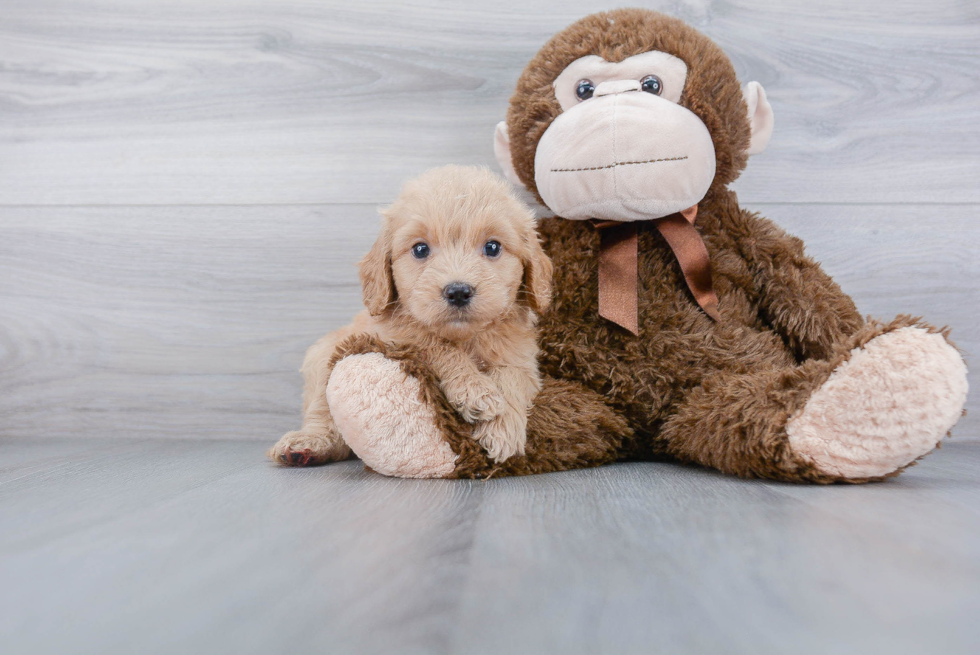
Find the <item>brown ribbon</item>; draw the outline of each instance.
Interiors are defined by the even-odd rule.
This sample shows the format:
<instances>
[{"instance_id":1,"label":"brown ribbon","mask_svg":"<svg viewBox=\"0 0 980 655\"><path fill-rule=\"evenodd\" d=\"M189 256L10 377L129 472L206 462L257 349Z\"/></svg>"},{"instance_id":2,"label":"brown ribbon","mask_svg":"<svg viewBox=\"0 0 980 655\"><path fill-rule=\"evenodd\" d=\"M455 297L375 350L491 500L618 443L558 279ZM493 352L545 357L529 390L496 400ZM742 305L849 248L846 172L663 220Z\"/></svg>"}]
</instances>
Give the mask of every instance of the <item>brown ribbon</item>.
<instances>
[{"instance_id":1,"label":"brown ribbon","mask_svg":"<svg viewBox=\"0 0 980 655\"><path fill-rule=\"evenodd\" d=\"M638 233L636 222L601 221L594 224L600 231L599 277L599 315L638 335L637 281L638 277ZM653 221L677 258L686 282L699 306L714 320L720 321L717 296L713 290L709 253L694 224L698 207L695 205L683 211Z\"/></svg>"}]
</instances>

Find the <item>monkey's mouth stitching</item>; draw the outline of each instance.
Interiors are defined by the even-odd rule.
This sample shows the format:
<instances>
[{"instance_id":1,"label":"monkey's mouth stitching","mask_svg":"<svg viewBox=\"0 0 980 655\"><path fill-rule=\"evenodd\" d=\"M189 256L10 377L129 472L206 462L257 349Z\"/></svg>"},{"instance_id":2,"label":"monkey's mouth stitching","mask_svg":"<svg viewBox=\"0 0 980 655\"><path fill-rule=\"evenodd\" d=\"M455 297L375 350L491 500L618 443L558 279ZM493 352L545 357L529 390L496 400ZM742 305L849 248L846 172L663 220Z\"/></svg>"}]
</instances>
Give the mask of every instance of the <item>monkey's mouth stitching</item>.
<instances>
[{"instance_id":1,"label":"monkey's mouth stitching","mask_svg":"<svg viewBox=\"0 0 980 655\"><path fill-rule=\"evenodd\" d=\"M577 168L571 169L551 169L551 172L575 172L600 170L612 168L619 166L645 164L669 161L676 161L689 159L687 156L677 157L654 159L641 161L618 162L603 166Z\"/></svg>"}]
</instances>

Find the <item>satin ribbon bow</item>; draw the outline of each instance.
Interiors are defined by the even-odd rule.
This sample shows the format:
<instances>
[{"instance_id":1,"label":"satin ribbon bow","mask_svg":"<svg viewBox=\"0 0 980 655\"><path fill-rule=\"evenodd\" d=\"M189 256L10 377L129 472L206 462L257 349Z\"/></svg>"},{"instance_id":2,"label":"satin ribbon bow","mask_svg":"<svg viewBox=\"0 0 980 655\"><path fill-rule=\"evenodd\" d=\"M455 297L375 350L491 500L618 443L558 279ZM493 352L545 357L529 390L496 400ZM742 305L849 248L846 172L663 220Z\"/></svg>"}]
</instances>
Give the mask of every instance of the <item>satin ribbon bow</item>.
<instances>
[{"instance_id":1,"label":"satin ribbon bow","mask_svg":"<svg viewBox=\"0 0 980 655\"><path fill-rule=\"evenodd\" d=\"M638 335L638 230L635 222L602 221L593 223L600 232L599 274L599 315ZM713 289L709 255L705 245L694 225L698 207L695 205L685 210L653 221L677 258L686 282L696 301L706 314L716 321L722 320L718 311L718 299Z\"/></svg>"}]
</instances>

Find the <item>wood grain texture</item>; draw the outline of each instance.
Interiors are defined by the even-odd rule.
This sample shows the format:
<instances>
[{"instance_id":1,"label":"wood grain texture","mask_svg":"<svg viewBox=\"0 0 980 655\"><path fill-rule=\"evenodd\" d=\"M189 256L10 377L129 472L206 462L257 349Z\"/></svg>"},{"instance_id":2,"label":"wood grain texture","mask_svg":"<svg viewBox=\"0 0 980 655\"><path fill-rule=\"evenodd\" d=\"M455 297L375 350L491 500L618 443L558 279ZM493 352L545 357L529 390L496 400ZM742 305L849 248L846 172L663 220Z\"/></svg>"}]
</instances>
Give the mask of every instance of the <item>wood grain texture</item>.
<instances>
[{"instance_id":1,"label":"wood grain texture","mask_svg":"<svg viewBox=\"0 0 980 655\"><path fill-rule=\"evenodd\" d=\"M579 17L620 4L603 0L504 0L483 6L461 1L341 3L161 0L123 3L118 0L5 2L0 34L0 204L374 203L389 200L405 177L444 163L492 164L491 135L523 66L548 37ZM838 0L823 3L752 0L725 2L656 0L643 4L678 15L717 40L731 57L743 81L758 80L765 85L776 113L776 131L769 151L755 159L737 187L748 202L980 202L980 132L977 119L980 102L980 8L969 0L912 1Z\"/></svg>"},{"instance_id":2,"label":"wood grain texture","mask_svg":"<svg viewBox=\"0 0 980 655\"><path fill-rule=\"evenodd\" d=\"M321 335L346 323L362 307L355 263L369 248L377 233L378 215L374 206L22 208L0 208L0 370L0 436L144 436L271 440L298 425L301 377L296 373L306 348ZM806 205L765 205L758 209L808 242L808 249L856 300L861 311L887 319L901 312L922 315L939 325L948 324L971 365L980 349L980 332L974 316L980 297L980 230L976 206L945 206L940 213L930 206ZM978 437L971 396L970 413L956 430L957 437Z\"/></svg>"},{"instance_id":3,"label":"wood grain texture","mask_svg":"<svg viewBox=\"0 0 980 655\"><path fill-rule=\"evenodd\" d=\"M270 438L291 428L298 419L300 377L297 372L306 348L319 336L348 322L362 304L355 264L376 237L378 217L372 206L309 207L5 209L0 220L0 410L5 417L2 433L40 436L163 435L208 438Z\"/></svg>"},{"instance_id":4,"label":"wood grain texture","mask_svg":"<svg viewBox=\"0 0 980 655\"><path fill-rule=\"evenodd\" d=\"M304 470L276 468L262 460L262 443L141 440L46 440L42 458L36 440L0 440L0 649L5 653L367 653L746 653L976 653L980 645L975 616L980 607L980 444L951 444L895 480L864 487L811 487L736 480L706 470L654 463L621 464L597 469L484 482L396 480L365 472L357 461Z\"/></svg>"},{"instance_id":5,"label":"wood grain texture","mask_svg":"<svg viewBox=\"0 0 980 655\"><path fill-rule=\"evenodd\" d=\"M820 488L742 481L678 465L641 463L490 482L393 480L365 472L357 461L304 470L280 469L264 461L263 449L299 422L301 355L318 336L345 323L362 305L354 264L375 239L378 204L390 201L405 178L445 162L493 165L491 133L526 62L551 35L581 16L620 4L604 0L337 2L230 0L10 0L0 13L0 590L0 652L5 653L645 653L975 653L980 651L980 454L977 394L950 443L896 480L872 486ZM883 318L909 312L949 326L973 368L980 343L976 312L980 299L980 6L969 0L651 1L643 5L666 10L700 28L727 50L742 80L762 82L776 111L776 135L735 186L743 201L801 237L864 311Z\"/></svg>"}]
</instances>

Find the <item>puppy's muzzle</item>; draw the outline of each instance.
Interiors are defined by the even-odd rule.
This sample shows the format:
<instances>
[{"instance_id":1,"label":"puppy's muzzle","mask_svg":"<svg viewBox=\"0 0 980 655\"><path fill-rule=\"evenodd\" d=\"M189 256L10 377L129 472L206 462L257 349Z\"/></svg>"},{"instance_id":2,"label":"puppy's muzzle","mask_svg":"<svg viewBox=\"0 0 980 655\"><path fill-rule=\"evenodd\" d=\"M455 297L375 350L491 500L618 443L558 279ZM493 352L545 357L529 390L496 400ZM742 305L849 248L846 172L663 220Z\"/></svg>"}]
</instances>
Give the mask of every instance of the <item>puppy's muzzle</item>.
<instances>
[{"instance_id":1,"label":"puppy's muzzle","mask_svg":"<svg viewBox=\"0 0 980 655\"><path fill-rule=\"evenodd\" d=\"M444 299L452 306L461 309L465 307L469 304L474 293L473 287L467 284L459 282L453 282L446 286L443 290Z\"/></svg>"}]
</instances>

